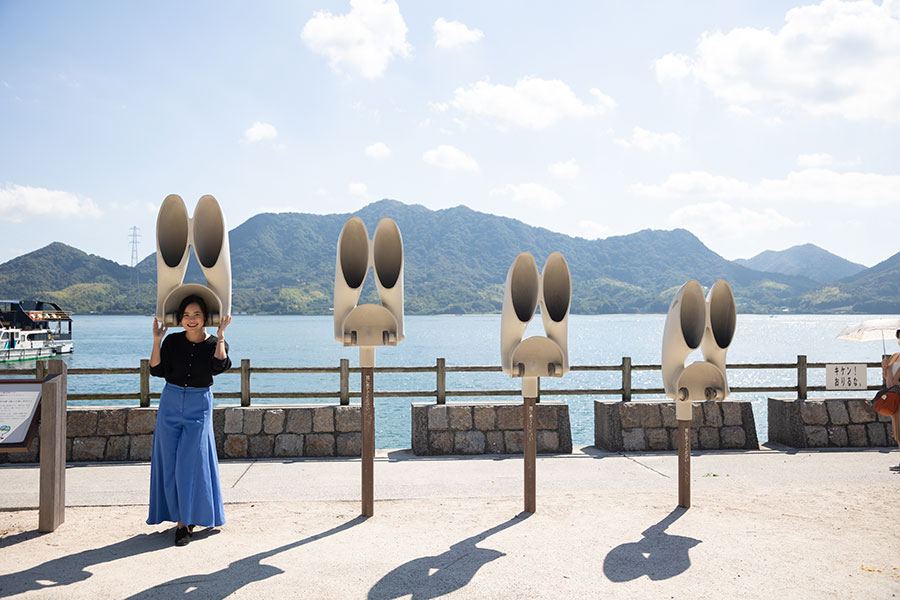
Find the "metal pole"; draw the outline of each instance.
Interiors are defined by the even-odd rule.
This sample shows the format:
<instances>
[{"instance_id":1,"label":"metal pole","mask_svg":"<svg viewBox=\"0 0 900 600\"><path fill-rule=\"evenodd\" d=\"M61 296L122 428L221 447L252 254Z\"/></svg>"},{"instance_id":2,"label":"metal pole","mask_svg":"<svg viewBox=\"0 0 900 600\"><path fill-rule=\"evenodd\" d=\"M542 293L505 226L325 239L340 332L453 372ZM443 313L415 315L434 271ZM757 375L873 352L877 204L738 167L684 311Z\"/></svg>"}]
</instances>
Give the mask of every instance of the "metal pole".
<instances>
[{"instance_id":1,"label":"metal pole","mask_svg":"<svg viewBox=\"0 0 900 600\"><path fill-rule=\"evenodd\" d=\"M690 508L691 502L691 496L690 483L691 477L690 472L691 450L691 420L682 420L678 419L678 507Z\"/></svg>"},{"instance_id":2,"label":"metal pole","mask_svg":"<svg viewBox=\"0 0 900 600\"><path fill-rule=\"evenodd\" d=\"M374 388L373 384L374 368L374 347L360 347L361 385L362 439L361 460L362 517L370 517L374 515L374 455L375 451L374 418Z\"/></svg>"},{"instance_id":3,"label":"metal pole","mask_svg":"<svg viewBox=\"0 0 900 600\"><path fill-rule=\"evenodd\" d=\"M350 401L349 396L349 359L343 358L340 361L340 405L349 405Z\"/></svg>"},{"instance_id":4,"label":"metal pole","mask_svg":"<svg viewBox=\"0 0 900 600\"><path fill-rule=\"evenodd\" d=\"M530 513L536 512L536 415L535 417L538 384L539 378L535 377L525 377L523 381L523 418L524 440L524 511Z\"/></svg>"}]
</instances>

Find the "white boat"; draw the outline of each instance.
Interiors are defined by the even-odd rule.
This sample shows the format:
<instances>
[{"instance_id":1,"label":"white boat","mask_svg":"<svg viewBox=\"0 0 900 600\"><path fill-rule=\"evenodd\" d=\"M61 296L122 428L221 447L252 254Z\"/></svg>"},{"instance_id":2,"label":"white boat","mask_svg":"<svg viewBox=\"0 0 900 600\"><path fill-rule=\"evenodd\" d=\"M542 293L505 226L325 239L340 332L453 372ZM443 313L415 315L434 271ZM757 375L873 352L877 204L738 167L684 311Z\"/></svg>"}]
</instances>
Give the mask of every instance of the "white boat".
<instances>
[{"instance_id":1,"label":"white boat","mask_svg":"<svg viewBox=\"0 0 900 600\"><path fill-rule=\"evenodd\" d=\"M0 361L32 360L52 357L57 354L70 353L74 351L74 343L72 337L72 322L70 312L61 309L56 303L39 301L22 301L0 300Z\"/></svg>"}]
</instances>

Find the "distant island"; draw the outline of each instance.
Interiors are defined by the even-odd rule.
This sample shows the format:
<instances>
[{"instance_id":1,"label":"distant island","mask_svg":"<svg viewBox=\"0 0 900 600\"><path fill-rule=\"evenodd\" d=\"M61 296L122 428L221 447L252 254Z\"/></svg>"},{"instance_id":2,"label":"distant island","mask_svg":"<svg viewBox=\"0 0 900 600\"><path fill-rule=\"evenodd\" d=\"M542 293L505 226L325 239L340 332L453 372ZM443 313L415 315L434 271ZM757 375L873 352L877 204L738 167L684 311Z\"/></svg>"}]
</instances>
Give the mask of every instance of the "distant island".
<instances>
[{"instance_id":1,"label":"distant island","mask_svg":"<svg viewBox=\"0 0 900 600\"><path fill-rule=\"evenodd\" d=\"M740 313L887 313L900 312L900 252L868 269L809 244L778 252L767 251L748 260L729 261L712 251L688 230L649 230L597 240L576 238L460 206L439 210L382 199L349 214L258 213L230 232L234 286L233 310L254 314L330 314L337 238L347 217L360 216L371 233L382 216L396 219L403 235L405 251L405 294L407 314L497 313L501 310L504 280L510 264L520 251L530 251L541 265L550 252L560 250L569 262L573 283L573 314L665 313L676 289L690 278L707 287L720 278L732 284ZM134 269L57 242L0 264L0 297L51 300L76 313L151 314L155 308L155 254L148 255ZM203 282L202 273L193 257L185 281ZM371 275L365 282L362 302L377 301Z\"/></svg>"}]
</instances>

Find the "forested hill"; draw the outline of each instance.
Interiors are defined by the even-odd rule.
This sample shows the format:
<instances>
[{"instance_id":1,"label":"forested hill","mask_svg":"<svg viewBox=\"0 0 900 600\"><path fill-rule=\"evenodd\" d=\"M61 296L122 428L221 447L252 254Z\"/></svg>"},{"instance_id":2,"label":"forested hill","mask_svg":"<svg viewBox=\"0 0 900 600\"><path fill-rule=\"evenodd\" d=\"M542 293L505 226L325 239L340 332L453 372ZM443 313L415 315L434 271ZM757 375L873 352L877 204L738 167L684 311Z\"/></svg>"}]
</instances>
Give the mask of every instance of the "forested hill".
<instances>
[{"instance_id":1,"label":"forested hill","mask_svg":"<svg viewBox=\"0 0 900 600\"><path fill-rule=\"evenodd\" d=\"M867 269L864 265L854 263L827 251L813 244L803 244L780 251L767 250L749 259L738 259L733 262L755 270L793 275L800 275L808 277L819 283L829 283L855 275Z\"/></svg>"},{"instance_id":2,"label":"forested hill","mask_svg":"<svg viewBox=\"0 0 900 600\"><path fill-rule=\"evenodd\" d=\"M406 309L408 314L498 312L502 304L503 285L509 266L520 251L530 251L541 267L549 252L560 250L568 260L573 277L573 313L665 312L676 289L688 279L697 279L706 287L721 277L731 282L741 312L770 312L816 305L817 290L824 289L810 278L757 271L726 260L706 247L690 232L680 229L669 231L649 230L598 240L575 238L506 218L478 212L463 206L435 211L419 206L382 199L352 214L363 218L371 236L380 217L396 219L404 240ZM234 308L237 312L327 314L331 309L337 238L349 214L318 215L291 213L255 215L230 232L234 286ZM135 270L57 243L0 265L0 297L53 299L78 312L152 312L155 304L155 254L148 255ZM375 301L371 272L365 284L364 301ZM189 269L186 281L203 281L195 262ZM134 293L136 278L141 282L141 295ZM818 310L835 310L824 305Z\"/></svg>"}]
</instances>

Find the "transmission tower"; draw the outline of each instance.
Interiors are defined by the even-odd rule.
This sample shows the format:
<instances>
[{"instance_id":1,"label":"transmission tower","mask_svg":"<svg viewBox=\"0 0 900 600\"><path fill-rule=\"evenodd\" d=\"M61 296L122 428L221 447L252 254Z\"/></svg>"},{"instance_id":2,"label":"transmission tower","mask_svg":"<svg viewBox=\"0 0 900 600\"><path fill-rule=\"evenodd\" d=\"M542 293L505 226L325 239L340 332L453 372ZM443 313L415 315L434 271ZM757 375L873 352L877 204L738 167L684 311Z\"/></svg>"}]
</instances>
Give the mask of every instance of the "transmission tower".
<instances>
[{"instance_id":1,"label":"transmission tower","mask_svg":"<svg viewBox=\"0 0 900 600\"><path fill-rule=\"evenodd\" d=\"M138 226L134 226L130 229L131 253L131 260L133 288L136 303L140 303L140 284L138 267L138 250L140 234Z\"/></svg>"}]
</instances>

